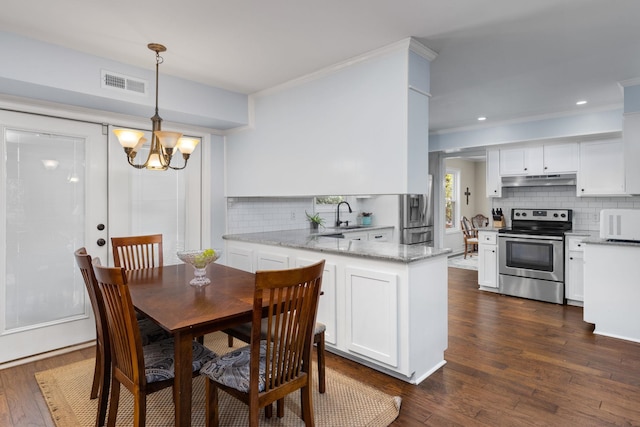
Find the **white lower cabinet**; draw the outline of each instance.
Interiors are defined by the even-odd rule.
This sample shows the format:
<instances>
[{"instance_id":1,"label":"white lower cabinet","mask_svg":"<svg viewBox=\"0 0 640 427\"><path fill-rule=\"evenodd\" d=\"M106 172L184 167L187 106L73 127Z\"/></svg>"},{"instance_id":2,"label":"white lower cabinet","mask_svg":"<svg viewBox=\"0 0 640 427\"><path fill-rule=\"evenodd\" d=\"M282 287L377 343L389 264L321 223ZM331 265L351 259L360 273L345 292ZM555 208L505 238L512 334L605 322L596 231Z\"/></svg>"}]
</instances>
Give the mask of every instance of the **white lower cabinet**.
<instances>
[{"instance_id":1,"label":"white lower cabinet","mask_svg":"<svg viewBox=\"0 0 640 427\"><path fill-rule=\"evenodd\" d=\"M276 253L264 251L259 251L257 258L257 270L280 270L289 268L289 256L285 254L281 253Z\"/></svg>"},{"instance_id":2,"label":"white lower cabinet","mask_svg":"<svg viewBox=\"0 0 640 427\"><path fill-rule=\"evenodd\" d=\"M569 236L566 241L565 256L565 296L567 304L583 306L584 298L584 246L583 241L587 236Z\"/></svg>"},{"instance_id":3,"label":"white lower cabinet","mask_svg":"<svg viewBox=\"0 0 640 427\"><path fill-rule=\"evenodd\" d=\"M444 364L444 352L447 347L447 264L446 255L408 263L371 259L366 257L344 255L308 249L302 249L239 241L226 241L227 264L233 267L245 269L254 264L259 270L266 267L303 266L325 259L325 268L317 319L326 325L325 341L327 350L408 382L418 384Z\"/></svg>"},{"instance_id":4,"label":"white lower cabinet","mask_svg":"<svg viewBox=\"0 0 640 427\"><path fill-rule=\"evenodd\" d=\"M254 261L253 259L254 255L253 250L232 245L226 245L226 265L237 269L249 272L255 272L254 267Z\"/></svg>"},{"instance_id":5,"label":"white lower cabinet","mask_svg":"<svg viewBox=\"0 0 640 427\"><path fill-rule=\"evenodd\" d=\"M346 331L346 346L348 351L360 354L383 363L392 367L398 367L398 276L394 274L366 269L347 267L346 272L345 292L346 290L346 311L345 323Z\"/></svg>"},{"instance_id":6,"label":"white lower cabinet","mask_svg":"<svg viewBox=\"0 0 640 427\"><path fill-rule=\"evenodd\" d=\"M393 229L383 229L381 230L372 231L368 232L368 241L384 242L388 242L392 241L393 237Z\"/></svg>"},{"instance_id":7,"label":"white lower cabinet","mask_svg":"<svg viewBox=\"0 0 640 427\"><path fill-rule=\"evenodd\" d=\"M498 287L498 256L497 233L496 231L480 231L479 234L478 257L478 284L483 289L497 291Z\"/></svg>"},{"instance_id":8,"label":"white lower cabinet","mask_svg":"<svg viewBox=\"0 0 640 427\"><path fill-rule=\"evenodd\" d=\"M317 320L325 325L325 343L334 345L337 344L337 321L336 300L337 296L336 289L336 264L325 262L324 272L322 282L321 294L318 309ZM323 258L308 258L296 258L295 267L302 267L313 264L321 260Z\"/></svg>"}]
</instances>

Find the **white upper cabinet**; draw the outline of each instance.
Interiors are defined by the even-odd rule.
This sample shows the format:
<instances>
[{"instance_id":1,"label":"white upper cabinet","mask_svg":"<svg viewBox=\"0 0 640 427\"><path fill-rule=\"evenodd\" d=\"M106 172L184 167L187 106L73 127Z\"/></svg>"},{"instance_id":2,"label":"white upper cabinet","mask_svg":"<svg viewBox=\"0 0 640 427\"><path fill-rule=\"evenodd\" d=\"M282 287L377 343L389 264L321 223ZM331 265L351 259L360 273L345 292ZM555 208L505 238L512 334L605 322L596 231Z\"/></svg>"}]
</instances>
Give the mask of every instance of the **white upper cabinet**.
<instances>
[{"instance_id":1,"label":"white upper cabinet","mask_svg":"<svg viewBox=\"0 0 640 427\"><path fill-rule=\"evenodd\" d=\"M578 143L568 143L564 144L559 144L543 145L543 174L564 173L573 173L577 172L579 163L579 148Z\"/></svg>"},{"instance_id":2,"label":"white upper cabinet","mask_svg":"<svg viewBox=\"0 0 640 427\"><path fill-rule=\"evenodd\" d=\"M536 146L509 148L500 150L500 173L502 176L525 175L540 175L560 173L573 173L577 172L579 161L579 151L577 143L565 143L563 144L548 144Z\"/></svg>"},{"instance_id":3,"label":"white upper cabinet","mask_svg":"<svg viewBox=\"0 0 640 427\"><path fill-rule=\"evenodd\" d=\"M537 147L523 147L504 149L500 149L500 174L503 176L518 175L539 175L543 173L543 146Z\"/></svg>"},{"instance_id":4,"label":"white upper cabinet","mask_svg":"<svg viewBox=\"0 0 640 427\"><path fill-rule=\"evenodd\" d=\"M624 160L623 141L620 139L612 140L592 141L580 143L580 166L578 175L577 192L577 196L625 195L625 183Z\"/></svg>"},{"instance_id":5,"label":"white upper cabinet","mask_svg":"<svg viewBox=\"0 0 640 427\"><path fill-rule=\"evenodd\" d=\"M500 151L496 149L487 150L486 159L486 193L487 197L502 197L502 190L500 170Z\"/></svg>"},{"instance_id":6,"label":"white upper cabinet","mask_svg":"<svg viewBox=\"0 0 640 427\"><path fill-rule=\"evenodd\" d=\"M625 189L628 194L640 195L640 169L638 161L640 158L640 113L626 113L623 118L624 161L625 163Z\"/></svg>"}]
</instances>

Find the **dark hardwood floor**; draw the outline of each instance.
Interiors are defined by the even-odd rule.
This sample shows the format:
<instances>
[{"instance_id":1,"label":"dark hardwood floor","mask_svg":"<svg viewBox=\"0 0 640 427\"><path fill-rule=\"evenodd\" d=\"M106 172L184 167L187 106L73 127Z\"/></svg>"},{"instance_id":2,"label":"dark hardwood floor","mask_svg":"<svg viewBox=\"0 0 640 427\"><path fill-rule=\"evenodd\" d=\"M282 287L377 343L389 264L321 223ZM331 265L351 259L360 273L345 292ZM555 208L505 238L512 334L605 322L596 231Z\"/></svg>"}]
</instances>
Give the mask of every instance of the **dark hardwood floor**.
<instances>
[{"instance_id":1,"label":"dark hardwood floor","mask_svg":"<svg viewBox=\"0 0 640 427\"><path fill-rule=\"evenodd\" d=\"M410 385L331 354L327 358L327 365L393 395L399 395L403 399L400 415L392 426L575 426L640 425L640 344L593 335L592 326L582 321L582 309L509 297L478 291L476 271L449 268L449 346L445 356L447 364L419 385ZM87 349L0 371L0 426L54 426L34 377L35 372L93 357L93 349Z\"/></svg>"}]
</instances>

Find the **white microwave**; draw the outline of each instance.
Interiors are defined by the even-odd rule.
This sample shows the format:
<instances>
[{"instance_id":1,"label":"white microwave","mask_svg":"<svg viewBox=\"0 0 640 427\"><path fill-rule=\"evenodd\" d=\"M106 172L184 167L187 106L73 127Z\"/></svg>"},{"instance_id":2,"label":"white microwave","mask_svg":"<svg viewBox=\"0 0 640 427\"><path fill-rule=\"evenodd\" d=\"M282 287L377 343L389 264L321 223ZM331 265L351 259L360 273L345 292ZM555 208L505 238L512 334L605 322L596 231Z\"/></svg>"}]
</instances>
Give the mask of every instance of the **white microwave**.
<instances>
[{"instance_id":1,"label":"white microwave","mask_svg":"<svg viewBox=\"0 0 640 427\"><path fill-rule=\"evenodd\" d=\"M600 214L600 238L607 240L640 241L640 209L603 209Z\"/></svg>"}]
</instances>

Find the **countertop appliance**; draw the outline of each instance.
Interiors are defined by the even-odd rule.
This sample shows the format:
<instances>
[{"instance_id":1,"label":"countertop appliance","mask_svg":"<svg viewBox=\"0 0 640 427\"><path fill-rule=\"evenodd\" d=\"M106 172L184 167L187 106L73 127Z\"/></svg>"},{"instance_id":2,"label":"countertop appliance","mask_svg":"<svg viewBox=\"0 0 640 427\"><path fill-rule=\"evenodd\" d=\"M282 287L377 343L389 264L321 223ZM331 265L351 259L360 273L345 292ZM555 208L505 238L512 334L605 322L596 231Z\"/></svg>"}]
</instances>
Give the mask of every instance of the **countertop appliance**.
<instances>
[{"instance_id":1,"label":"countertop appliance","mask_svg":"<svg viewBox=\"0 0 640 427\"><path fill-rule=\"evenodd\" d=\"M633 241L637 242L640 241L640 209L605 209L600 212L600 238L607 240Z\"/></svg>"},{"instance_id":2,"label":"countertop appliance","mask_svg":"<svg viewBox=\"0 0 640 427\"><path fill-rule=\"evenodd\" d=\"M556 303L564 305L564 234L572 229L572 209L521 209L517 208L511 210L511 227L498 230L499 270L499 292L503 294Z\"/></svg>"},{"instance_id":3,"label":"countertop appliance","mask_svg":"<svg viewBox=\"0 0 640 427\"><path fill-rule=\"evenodd\" d=\"M399 199L400 221L399 227L400 239L400 243L408 245L425 244L428 246L433 246L433 209L432 196L433 180L432 175L428 175L428 190L427 194L410 194L400 195Z\"/></svg>"}]
</instances>

